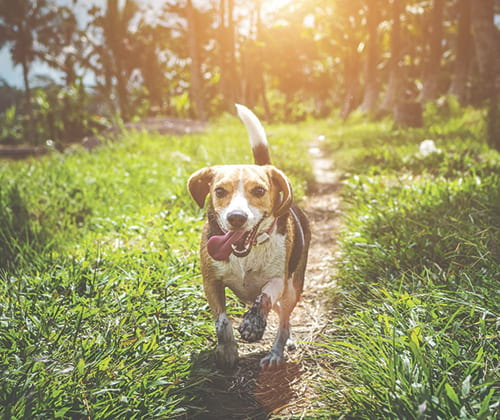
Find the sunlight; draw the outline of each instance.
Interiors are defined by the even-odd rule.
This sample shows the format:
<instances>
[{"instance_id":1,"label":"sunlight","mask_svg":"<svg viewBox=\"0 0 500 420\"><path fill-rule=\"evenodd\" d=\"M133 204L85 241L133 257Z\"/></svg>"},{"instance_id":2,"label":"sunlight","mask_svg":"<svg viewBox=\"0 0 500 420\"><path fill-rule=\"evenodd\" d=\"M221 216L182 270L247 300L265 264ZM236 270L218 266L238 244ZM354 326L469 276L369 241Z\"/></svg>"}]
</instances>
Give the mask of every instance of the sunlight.
<instances>
[{"instance_id":1,"label":"sunlight","mask_svg":"<svg viewBox=\"0 0 500 420\"><path fill-rule=\"evenodd\" d=\"M262 3L262 8L264 13L273 13L277 11L278 11L291 2L291 0L263 0Z\"/></svg>"}]
</instances>

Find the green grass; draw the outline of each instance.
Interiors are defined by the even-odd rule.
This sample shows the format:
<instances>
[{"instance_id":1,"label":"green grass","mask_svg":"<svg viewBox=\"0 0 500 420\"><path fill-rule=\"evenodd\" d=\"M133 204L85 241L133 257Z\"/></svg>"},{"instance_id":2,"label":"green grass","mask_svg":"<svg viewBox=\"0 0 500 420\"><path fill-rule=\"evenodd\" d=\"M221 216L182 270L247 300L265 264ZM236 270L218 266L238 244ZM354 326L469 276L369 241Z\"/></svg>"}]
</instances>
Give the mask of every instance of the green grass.
<instances>
[{"instance_id":1,"label":"green grass","mask_svg":"<svg viewBox=\"0 0 500 420\"><path fill-rule=\"evenodd\" d=\"M202 291L197 252L204 212L197 208L185 189L189 174L206 165L252 162L244 128L235 118L225 117L210 127L206 134L177 137L134 132L93 152L77 152L21 162L1 162L0 171L0 418L166 418L189 417L206 411L199 396L213 370L196 367L215 343L211 317ZM370 122L355 114L345 123L336 120L310 121L294 125L274 125L268 128L274 163L291 176L299 200L313 181L306 145L316 136L324 136L324 147L331 152L336 166L343 174L344 227L341 239L337 289L332 291L338 315L322 340L323 364L330 364L333 374L318 385L326 405L323 413L308 413L306 417L347 418L495 418L499 408L498 373L500 182L499 154L485 147L481 111L460 109L450 102L426 111L424 129L395 129L390 121ZM425 157L418 154L418 144L430 137L443 152Z\"/></svg>"},{"instance_id":2,"label":"green grass","mask_svg":"<svg viewBox=\"0 0 500 420\"><path fill-rule=\"evenodd\" d=\"M12 419L29 418L173 418L202 410L194 401L198 384L190 379L194 356L214 343L212 321L202 290L198 262L198 245L203 216L185 190L188 175L203 166L224 163L250 163L252 159L244 127L234 118L227 117L211 127L207 134L178 137L129 132L121 139L90 153L84 151L21 162L1 162L0 178L0 417ZM311 177L308 162L298 158L304 155L300 135L288 133L284 127L275 127L270 138L277 163L291 174L298 196L302 195ZM282 154L278 147L285 142L290 146Z\"/></svg>"},{"instance_id":3,"label":"green grass","mask_svg":"<svg viewBox=\"0 0 500 420\"><path fill-rule=\"evenodd\" d=\"M326 128L329 148L347 172L344 181L345 225L340 244L341 253L338 278L339 286L335 296L341 314L335 326L325 338L325 357L332 362L332 378L325 381L323 392L331 408L328 415L367 419L382 418L406 419L495 418L499 408L499 341L500 219L500 161L498 153L488 150L481 140L482 131L476 111L464 111L443 119L428 114L426 128L394 131L389 122L367 123L355 120L343 126L333 124ZM433 139L443 152L425 157L418 153L418 142L428 138Z\"/></svg>"}]
</instances>

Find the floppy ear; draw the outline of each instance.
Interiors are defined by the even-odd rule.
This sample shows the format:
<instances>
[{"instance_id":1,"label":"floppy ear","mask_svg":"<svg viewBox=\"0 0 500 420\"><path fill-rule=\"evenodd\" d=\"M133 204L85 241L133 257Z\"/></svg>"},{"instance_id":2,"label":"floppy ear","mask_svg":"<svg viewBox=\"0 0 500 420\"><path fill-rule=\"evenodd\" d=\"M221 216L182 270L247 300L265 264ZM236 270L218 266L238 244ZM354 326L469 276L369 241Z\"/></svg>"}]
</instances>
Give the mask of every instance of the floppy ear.
<instances>
[{"instance_id":1,"label":"floppy ear","mask_svg":"<svg viewBox=\"0 0 500 420\"><path fill-rule=\"evenodd\" d=\"M208 167L199 170L193 174L191 176L188 181L188 188L193 198L199 206L200 208L204 207L205 200L210 190L210 185L214 175L212 167Z\"/></svg>"},{"instance_id":2,"label":"floppy ear","mask_svg":"<svg viewBox=\"0 0 500 420\"><path fill-rule=\"evenodd\" d=\"M290 182L283 172L278 169L274 167L270 168L271 177L272 181L277 185L279 189L282 193L281 202L277 202L274 211L274 216L279 217L285 214L291 206L293 201L293 195L291 186Z\"/></svg>"}]
</instances>

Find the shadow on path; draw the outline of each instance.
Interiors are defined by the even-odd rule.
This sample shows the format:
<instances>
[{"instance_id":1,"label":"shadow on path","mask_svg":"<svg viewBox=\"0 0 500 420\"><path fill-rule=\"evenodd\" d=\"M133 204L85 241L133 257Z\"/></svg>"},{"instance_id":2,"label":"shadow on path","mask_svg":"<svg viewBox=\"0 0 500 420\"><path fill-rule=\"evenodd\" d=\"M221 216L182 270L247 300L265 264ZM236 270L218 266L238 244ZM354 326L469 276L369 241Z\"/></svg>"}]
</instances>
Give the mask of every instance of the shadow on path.
<instances>
[{"instance_id":1,"label":"shadow on path","mask_svg":"<svg viewBox=\"0 0 500 420\"><path fill-rule=\"evenodd\" d=\"M192 403L193 413L189 415L189 418L204 420L227 419L268 419L273 412L279 411L293 401L296 396L292 388L292 384L299 380L303 372L301 363L286 363L280 369L272 370L261 370L258 364L266 352L258 352L241 356L237 367L233 372L223 373L215 368L214 351L210 350L194 355L190 380L188 384L196 398Z\"/></svg>"}]
</instances>

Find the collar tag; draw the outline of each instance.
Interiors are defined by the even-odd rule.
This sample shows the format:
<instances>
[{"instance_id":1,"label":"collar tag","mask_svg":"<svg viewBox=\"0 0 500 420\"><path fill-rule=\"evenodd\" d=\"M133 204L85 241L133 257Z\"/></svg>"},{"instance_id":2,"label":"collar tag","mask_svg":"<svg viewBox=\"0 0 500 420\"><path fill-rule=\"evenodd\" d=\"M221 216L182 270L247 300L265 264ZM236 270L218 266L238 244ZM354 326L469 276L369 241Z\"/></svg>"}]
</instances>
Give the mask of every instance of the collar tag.
<instances>
[{"instance_id":1,"label":"collar tag","mask_svg":"<svg viewBox=\"0 0 500 420\"><path fill-rule=\"evenodd\" d=\"M270 235L266 232L262 232L256 239L256 244L259 245L265 242L270 239Z\"/></svg>"}]
</instances>

